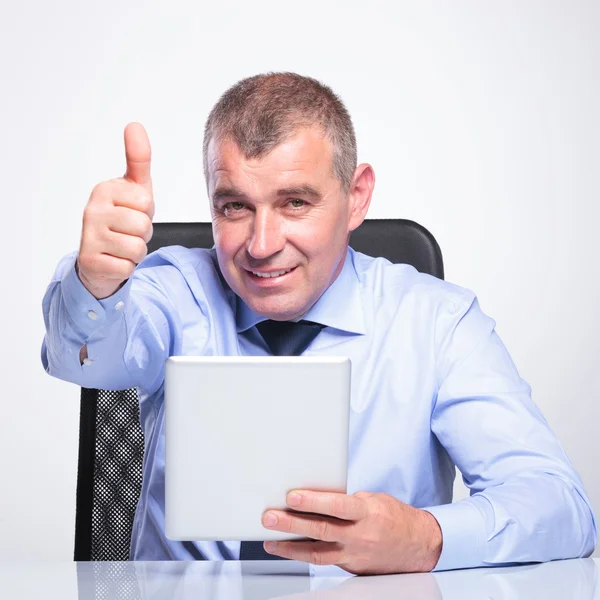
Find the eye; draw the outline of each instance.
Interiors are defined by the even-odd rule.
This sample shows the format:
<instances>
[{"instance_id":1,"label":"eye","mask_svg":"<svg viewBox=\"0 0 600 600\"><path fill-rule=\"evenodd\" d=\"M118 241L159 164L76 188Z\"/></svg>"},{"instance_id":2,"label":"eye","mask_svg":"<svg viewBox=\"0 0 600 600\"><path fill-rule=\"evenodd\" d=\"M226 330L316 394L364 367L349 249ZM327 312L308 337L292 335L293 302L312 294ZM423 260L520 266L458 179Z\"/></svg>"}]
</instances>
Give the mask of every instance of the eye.
<instances>
[{"instance_id":1,"label":"eye","mask_svg":"<svg viewBox=\"0 0 600 600\"><path fill-rule=\"evenodd\" d=\"M298 199L291 199L289 202L290 205L294 208L300 208L306 205L306 203L304 200Z\"/></svg>"},{"instance_id":2,"label":"eye","mask_svg":"<svg viewBox=\"0 0 600 600\"><path fill-rule=\"evenodd\" d=\"M231 218L234 218L239 216L241 217L247 207L243 202L235 201L224 204L221 210L224 216Z\"/></svg>"}]
</instances>

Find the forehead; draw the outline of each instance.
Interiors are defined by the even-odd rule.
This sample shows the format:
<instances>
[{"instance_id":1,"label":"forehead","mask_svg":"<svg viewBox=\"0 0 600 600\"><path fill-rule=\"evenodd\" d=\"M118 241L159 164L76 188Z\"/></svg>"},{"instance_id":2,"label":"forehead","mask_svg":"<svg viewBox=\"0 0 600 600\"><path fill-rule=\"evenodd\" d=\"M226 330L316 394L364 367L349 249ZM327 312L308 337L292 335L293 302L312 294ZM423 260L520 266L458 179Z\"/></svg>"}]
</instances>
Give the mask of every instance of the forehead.
<instances>
[{"instance_id":1,"label":"forehead","mask_svg":"<svg viewBox=\"0 0 600 600\"><path fill-rule=\"evenodd\" d=\"M265 187L286 184L296 181L315 183L324 183L333 178L332 161L332 149L329 140L316 128L303 128L298 130L268 153L259 158L247 158L235 142L229 139L210 141L207 151L208 183L209 191L214 189L217 185L232 184L239 186L247 185Z\"/></svg>"}]
</instances>

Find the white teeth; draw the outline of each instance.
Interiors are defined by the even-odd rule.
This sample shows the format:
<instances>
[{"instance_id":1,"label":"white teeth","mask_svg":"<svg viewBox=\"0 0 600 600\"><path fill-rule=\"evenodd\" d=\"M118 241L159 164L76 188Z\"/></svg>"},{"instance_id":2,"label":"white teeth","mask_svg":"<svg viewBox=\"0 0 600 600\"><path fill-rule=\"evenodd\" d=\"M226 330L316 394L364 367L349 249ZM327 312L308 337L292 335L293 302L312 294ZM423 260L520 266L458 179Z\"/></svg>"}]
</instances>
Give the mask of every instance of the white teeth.
<instances>
[{"instance_id":1,"label":"white teeth","mask_svg":"<svg viewBox=\"0 0 600 600\"><path fill-rule=\"evenodd\" d=\"M266 278L271 278L280 276L285 274L291 271L293 269L287 269L289 270L284 270L275 272L267 273L254 272L252 271L253 274L259 277Z\"/></svg>"}]
</instances>

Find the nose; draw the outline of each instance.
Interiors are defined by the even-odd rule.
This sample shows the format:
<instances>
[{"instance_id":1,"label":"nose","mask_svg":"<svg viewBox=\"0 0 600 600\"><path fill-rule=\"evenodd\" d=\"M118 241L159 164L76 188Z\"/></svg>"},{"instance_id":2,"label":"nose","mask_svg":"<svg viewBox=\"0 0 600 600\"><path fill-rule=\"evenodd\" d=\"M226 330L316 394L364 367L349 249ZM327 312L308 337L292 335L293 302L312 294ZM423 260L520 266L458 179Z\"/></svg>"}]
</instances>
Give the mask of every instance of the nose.
<instances>
[{"instance_id":1,"label":"nose","mask_svg":"<svg viewBox=\"0 0 600 600\"><path fill-rule=\"evenodd\" d=\"M284 229L284 225L281 218L276 214L268 209L258 209L255 214L253 225L252 234L249 240L247 248L249 254L256 259L265 259L275 254L283 249L286 241Z\"/></svg>"}]
</instances>

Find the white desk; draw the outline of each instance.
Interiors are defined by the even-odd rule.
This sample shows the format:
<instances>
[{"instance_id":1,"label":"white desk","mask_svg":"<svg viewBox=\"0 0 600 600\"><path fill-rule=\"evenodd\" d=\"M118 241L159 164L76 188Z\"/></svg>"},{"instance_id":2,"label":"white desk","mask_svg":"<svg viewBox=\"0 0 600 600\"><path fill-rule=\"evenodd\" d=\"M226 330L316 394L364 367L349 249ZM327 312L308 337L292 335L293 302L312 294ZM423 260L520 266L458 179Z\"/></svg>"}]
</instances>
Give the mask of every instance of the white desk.
<instances>
[{"instance_id":1,"label":"white desk","mask_svg":"<svg viewBox=\"0 0 600 600\"><path fill-rule=\"evenodd\" d=\"M258 600L288 597L294 600L388 600L506 600L510 599L577 600L598 600L596 586L598 559L579 559L519 567L465 570L431 574L397 575L362 577L316 575L312 577L305 575L306 565L290 562L190 562L54 563L16 562L0 564L0 598L8 600L89 600L93 599L112 600L130 599L141 600Z\"/></svg>"}]
</instances>

